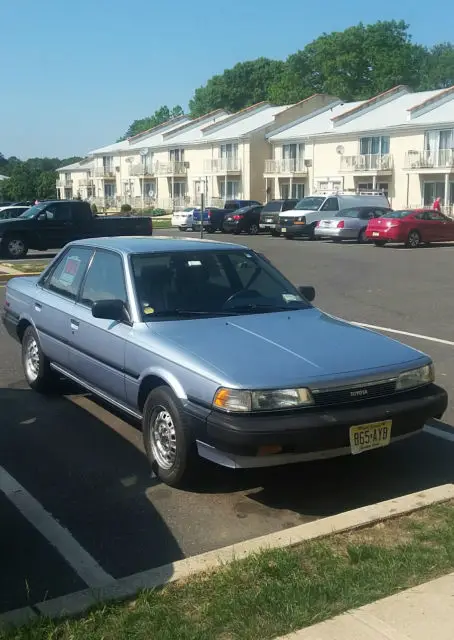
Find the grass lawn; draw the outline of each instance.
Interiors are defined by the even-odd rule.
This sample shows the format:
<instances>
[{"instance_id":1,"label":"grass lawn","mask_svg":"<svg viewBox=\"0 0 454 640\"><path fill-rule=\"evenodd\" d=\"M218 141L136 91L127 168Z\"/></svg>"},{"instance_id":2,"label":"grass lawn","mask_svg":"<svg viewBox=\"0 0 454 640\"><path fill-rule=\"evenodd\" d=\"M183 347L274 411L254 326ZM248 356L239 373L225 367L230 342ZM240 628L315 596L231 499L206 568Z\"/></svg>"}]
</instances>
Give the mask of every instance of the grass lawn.
<instances>
[{"instance_id":1,"label":"grass lawn","mask_svg":"<svg viewBox=\"0 0 454 640\"><path fill-rule=\"evenodd\" d=\"M167 219L165 219L153 218L153 230L156 229L164 229L171 228L171 220Z\"/></svg>"},{"instance_id":2,"label":"grass lawn","mask_svg":"<svg viewBox=\"0 0 454 640\"><path fill-rule=\"evenodd\" d=\"M0 262L0 272L2 272L2 266L26 273L41 273L48 264L48 261L44 262L32 261L28 263L19 263L13 262L9 263L5 262Z\"/></svg>"},{"instance_id":3,"label":"grass lawn","mask_svg":"<svg viewBox=\"0 0 454 640\"><path fill-rule=\"evenodd\" d=\"M262 640L275 637L312 624L454 570L454 502L432 507L370 527L308 543L289 549L268 551L228 565L217 571L139 595L132 601L101 606L80 618L57 621L41 620L28 627L0 633L1 640L151 640Z\"/></svg>"}]
</instances>

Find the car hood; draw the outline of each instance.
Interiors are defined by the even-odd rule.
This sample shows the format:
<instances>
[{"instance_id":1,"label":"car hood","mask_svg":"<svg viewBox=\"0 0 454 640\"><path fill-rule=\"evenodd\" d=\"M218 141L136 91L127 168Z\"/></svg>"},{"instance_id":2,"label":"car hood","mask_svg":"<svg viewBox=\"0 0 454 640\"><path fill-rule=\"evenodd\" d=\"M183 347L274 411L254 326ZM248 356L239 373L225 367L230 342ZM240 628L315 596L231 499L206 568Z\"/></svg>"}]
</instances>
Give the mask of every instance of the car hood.
<instances>
[{"instance_id":1,"label":"car hood","mask_svg":"<svg viewBox=\"0 0 454 640\"><path fill-rule=\"evenodd\" d=\"M219 383L247 388L265 388L308 384L312 386L330 384L381 379L400 371L425 364L431 360L420 352L378 333L363 329L326 314L315 308L305 310L154 323L149 327L171 345L185 352L184 360L196 369L199 364L204 370L208 366Z\"/></svg>"},{"instance_id":2,"label":"car hood","mask_svg":"<svg viewBox=\"0 0 454 640\"><path fill-rule=\"evenodd\" d=\"M25 219L19 218L12 218L8 219L4 219L0 220L0 236L5 230L23 229L23 225L29 223L31 219L23 218Z\"/></svg>"}]
</instances>

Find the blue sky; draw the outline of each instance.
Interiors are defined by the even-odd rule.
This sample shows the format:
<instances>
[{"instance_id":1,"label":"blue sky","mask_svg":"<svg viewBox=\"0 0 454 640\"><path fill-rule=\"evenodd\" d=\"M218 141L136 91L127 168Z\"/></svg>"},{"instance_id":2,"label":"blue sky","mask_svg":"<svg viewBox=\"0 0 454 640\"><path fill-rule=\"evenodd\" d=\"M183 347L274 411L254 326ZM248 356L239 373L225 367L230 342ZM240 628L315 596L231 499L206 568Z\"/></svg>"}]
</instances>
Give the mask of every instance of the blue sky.
<instances>
[{"instance_id":1,"label":"blue sky","mask_svg":"<svg viewBox=\"0 0 454 640\"><path fill-rule=\"evenodd\" d=\"M405 19L409 24L414 40L427 45L453 39L454 6L446 0L433 0L428 13L427 2L384 0L376 4L359 0L326 0L322 3L287 0L283 3L254 0L230 0L226 3L204 0L161 2L150 0L2 0L0 7L2 78L0 105L0 153L22 157L83 155L89 150L115 141L134 119L150 115L158 106L181 104L185 110L195 88L205 83L209 78L240 61L264 56L283 59L324 32L341 30L360 21L368 23L388 19Z\"/></svg>"}]
</instances>

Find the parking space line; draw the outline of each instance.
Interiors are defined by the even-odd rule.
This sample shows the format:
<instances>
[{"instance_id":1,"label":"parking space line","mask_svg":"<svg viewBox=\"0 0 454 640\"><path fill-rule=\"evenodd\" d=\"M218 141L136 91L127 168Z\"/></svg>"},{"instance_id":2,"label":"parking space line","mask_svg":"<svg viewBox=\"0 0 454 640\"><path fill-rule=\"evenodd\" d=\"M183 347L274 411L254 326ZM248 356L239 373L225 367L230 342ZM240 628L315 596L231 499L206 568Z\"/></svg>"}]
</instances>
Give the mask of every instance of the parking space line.
<instances>
[{"instance_id":1,"label":"parking space line","mask_svg":"<svg viewBox=\"0 0 454 640\"><path fill-rule=\"evenodd\" d=\"M105 571L75 539L68 530L58 523L29 492L16 481L4 468L0 466L0 489L8 499L20 512L46 539L61 555L88 587L95 588L105 587L114 583L115 579Z\"/></svg>"},{"instance_id":2,"label":"parking space line","mask_svg":"<svg viewBox=\"0 0 454 640\"><path fill-rule=\"evenodd\" d=\"M352 321L351 324L364 328L392 333L429 341L447 345L450 346L454 346L454 341L451 341L439 338L409 332L385 327L378 326Z\"/></svg>"},{"instance_id":3,"label":"parking space line","mask_svg":"<svg viewBox=\"0 0 454 640\"><path fill-rule=\"evenodd\" d=\"M445 430L439 429L433 426L427 425L426 424L423 430L423 431L429 434L442 439L449 441L454 442L454 432L452 433L449 432Z\"/></svg>"}]
</instances>

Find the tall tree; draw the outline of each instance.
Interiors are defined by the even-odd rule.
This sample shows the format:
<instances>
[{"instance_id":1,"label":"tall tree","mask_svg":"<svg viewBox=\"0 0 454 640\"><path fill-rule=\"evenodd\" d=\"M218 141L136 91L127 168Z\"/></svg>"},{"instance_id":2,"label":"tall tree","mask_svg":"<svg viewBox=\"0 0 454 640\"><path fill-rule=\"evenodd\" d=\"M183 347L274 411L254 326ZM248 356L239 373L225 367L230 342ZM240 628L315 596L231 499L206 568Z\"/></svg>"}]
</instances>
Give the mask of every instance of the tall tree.
<instances>
[{"instance_id":1,"label":"tall tree","mask_svg":"<svg viewBox=\"0 0 454 640\"><path fill-rule=\"evenodd\" d=\"M454 85L454 45L447 42L445 43L440 43L431 48L422 67L420 87L422 90L441 89L449 87Z\"/></svg>"},{"instance_id":2,"label":"tall tree","mask_svg":"<svg viewBox=\"0 0 454 640\"><path fill-rule=\"evenodd\" d=\"M197 89L189 104L191 116L197 117L219 108L232 112L237 111L243 108L259 102L268 100L270 87L277 82L279 77L284 71L286 67L284 62L262 57L256 60L238 63L231 69L225 70L223 74L213 76L206 85Z\"/></svg>"},{"instance_id":3,"label":"tall tree","mask_svg":"<svg viewBox=\"0 0 454 640\"><path fill-rule=\"evenodd\" d=\"M180 105L176 105L171 110L166 104L154 112L151 116L140 119L134 120L125 133L118 141L121 141L157 126L173 118L183 115L184 111Z\"/></svg>"}]
</instances>

